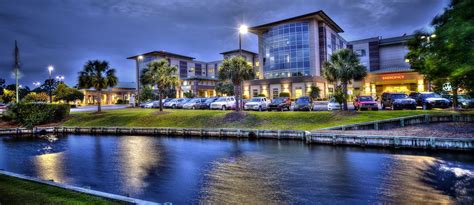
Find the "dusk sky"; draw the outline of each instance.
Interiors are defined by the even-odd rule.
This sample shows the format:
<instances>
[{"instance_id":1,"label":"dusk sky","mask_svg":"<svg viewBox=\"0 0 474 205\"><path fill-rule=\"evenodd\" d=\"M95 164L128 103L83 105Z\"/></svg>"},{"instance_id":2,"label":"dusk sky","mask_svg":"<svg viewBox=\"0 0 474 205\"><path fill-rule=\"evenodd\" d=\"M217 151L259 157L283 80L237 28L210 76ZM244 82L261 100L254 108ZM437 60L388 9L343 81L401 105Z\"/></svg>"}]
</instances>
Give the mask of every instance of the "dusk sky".
<instances>
[{"instance_id":1,"label":"dusk sky","mask_svg":"<svg viewBox=\"0 0 474 205\"><path fill-rule=\"evenodd\" d=\"M54 75L64 75L68 84L72 86L77 83L77 74L87 60L97 59L106 60L116 69L120 82L133 82L135 77L134 62L125 58L152 50L162 50L194 57L202 61L221 60L220 52L238 48L237 26L242 23L253 26L320 10L324 11L345 31L341 35L348 41L378 36L387 37L399 36L405 33L410 34L415 30L428 27L433 17L442 12L449 2L445 0L273 0L188 0L184 1L142 0L0 0L0 78L4 78L10 83L15 82L12 74L14 41L18 40L19 45L22 77L19 83L31 87L34 81L42 82L48 77L47 66L51 64L55 67ZM257 40L255 35L249 34L244 37L243 49L257 51Z\"/></svg>"}]
</instances>

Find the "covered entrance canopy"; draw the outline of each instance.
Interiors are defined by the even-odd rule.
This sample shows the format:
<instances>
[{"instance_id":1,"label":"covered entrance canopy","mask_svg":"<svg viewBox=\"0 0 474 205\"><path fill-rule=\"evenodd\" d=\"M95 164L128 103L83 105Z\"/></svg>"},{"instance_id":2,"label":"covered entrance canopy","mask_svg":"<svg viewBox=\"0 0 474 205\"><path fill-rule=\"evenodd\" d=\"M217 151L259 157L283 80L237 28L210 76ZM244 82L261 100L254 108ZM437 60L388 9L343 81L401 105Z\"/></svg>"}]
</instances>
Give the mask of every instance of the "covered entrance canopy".
<instances>
[{"instance_id":1,"label":"covered entrance canopy","mask_svg":"<svg viewBox=\"0 0 474 205\"><path fill-rule=\"evenodd\" d=\"M416 72L412 71L410 72L403 72L381 73L369 73L363 81L363 92L365 95L380 96L384 92L400 92L409 94L411 92L421 92L425 91L425 85L424 76Z\"/></svg>"}]
</instances>

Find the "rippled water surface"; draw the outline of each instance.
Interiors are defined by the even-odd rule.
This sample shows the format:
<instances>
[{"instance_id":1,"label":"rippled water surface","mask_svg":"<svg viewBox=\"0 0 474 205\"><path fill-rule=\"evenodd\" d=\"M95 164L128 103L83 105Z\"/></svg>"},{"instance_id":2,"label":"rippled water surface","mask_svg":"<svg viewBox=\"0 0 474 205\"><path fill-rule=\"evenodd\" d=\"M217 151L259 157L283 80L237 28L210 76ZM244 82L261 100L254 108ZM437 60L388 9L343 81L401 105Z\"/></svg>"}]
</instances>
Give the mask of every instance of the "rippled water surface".
<instances>
[{"instance_id":1,"label":"rippled water surface","mask_svg":"<svg viewBox=\"0 0 474 205\"><path fill-rule=\"evenodd\" d=\"M63 183L159 202L169 202L180 204L206 202L259 204L282 203L318 203L331 204L335 202L350 203L474 203L474 155L465 153L431 153L423 151L391 150L313 145L309 145L296 141L259 140L258 141L132 136L102 136L68 135L66 136L35 138L21 138L0 137L0 169Z\"/></svg>"}]
</instances>

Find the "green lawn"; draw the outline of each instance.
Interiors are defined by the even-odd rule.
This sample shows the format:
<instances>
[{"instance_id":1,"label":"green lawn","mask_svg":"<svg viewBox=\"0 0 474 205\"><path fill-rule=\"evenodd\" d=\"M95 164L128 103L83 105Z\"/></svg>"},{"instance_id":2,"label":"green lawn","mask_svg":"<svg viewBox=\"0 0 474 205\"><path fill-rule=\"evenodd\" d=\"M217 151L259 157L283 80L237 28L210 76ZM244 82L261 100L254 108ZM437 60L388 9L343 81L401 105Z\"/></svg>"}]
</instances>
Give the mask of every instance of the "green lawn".
<instances>
[{"instance_id":1,"label":"green lawn","mask_svg":"<svg viewBox=\"0 0 474 205\"><path fill-rule=\"evenodd\" d=\"M3 175L0 175L0 204L120 204L119 202L111 201L98 197L71 191L51 186L23 180Z\"/></svg>"},{"instance_id":2,"label":"green lawn","mask_svg":"<svg viewBox=\"0 0 474 205\"><path fill-rule=\"evenodd\" d=\"M126 127L165 127L188 128L244 128L267 129L280 129L311 130L334 126L365 122L420 114L433 113L447 113L452 111L434 110L429 111L417 110L389 111L365 111L348 114L341 114L341 112L324 111L310 112L249 112L242 118L235 120L225 119L226 114L233 111L197 110L167 110L163 113L159 113L157 109L122 109L118 110L108 110L100 114L86 113L76 113L72 114L72 118L63 123L64 126L85 126Z\"/></svg>"}]
</instances>

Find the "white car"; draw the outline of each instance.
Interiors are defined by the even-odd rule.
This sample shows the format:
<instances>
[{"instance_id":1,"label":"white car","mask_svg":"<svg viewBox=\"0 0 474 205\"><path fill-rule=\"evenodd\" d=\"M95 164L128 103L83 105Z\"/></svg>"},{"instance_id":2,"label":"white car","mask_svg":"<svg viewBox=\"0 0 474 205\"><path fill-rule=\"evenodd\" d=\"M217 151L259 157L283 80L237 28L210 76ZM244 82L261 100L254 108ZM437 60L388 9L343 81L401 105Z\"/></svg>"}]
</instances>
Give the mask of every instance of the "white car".
<instances>
[{"instance_id":1,"label":"white car","mask_svg":"<svg viewBox=\"0 0 474 205\"><path fill-rule=\"evenodd\" d=\"M236 105L235 97L233 96L230 96L226 97L222 97L218 98L215 102L211 103L210 108L211 109L223 109L221 110L235 109L235 103Z\"/></svg>"},{"instance_id":2,"label":"white car","mask_svg":"<svg viewBox=\"0 0 474 205\"><path fill-rule=\"evenodd\" d=\"M337 102L336 102L335 98L331 98L328 103L327 108L327 109L331 111L332 110L339 110L341 109L341 105Z\"/></svg>"},{"instance_id":3,"label":"white car","mask_svg":"<svg viewBox=\"0 0 474 205\"><path fill-rule=\"evenodd\" d=\"M245 104L244 109L245 110L256 110L260 111L267 110L268 108L269 103L270 105L270 100L269 100L265 97L253 97Z\"/></svg>"}]
</instances>

